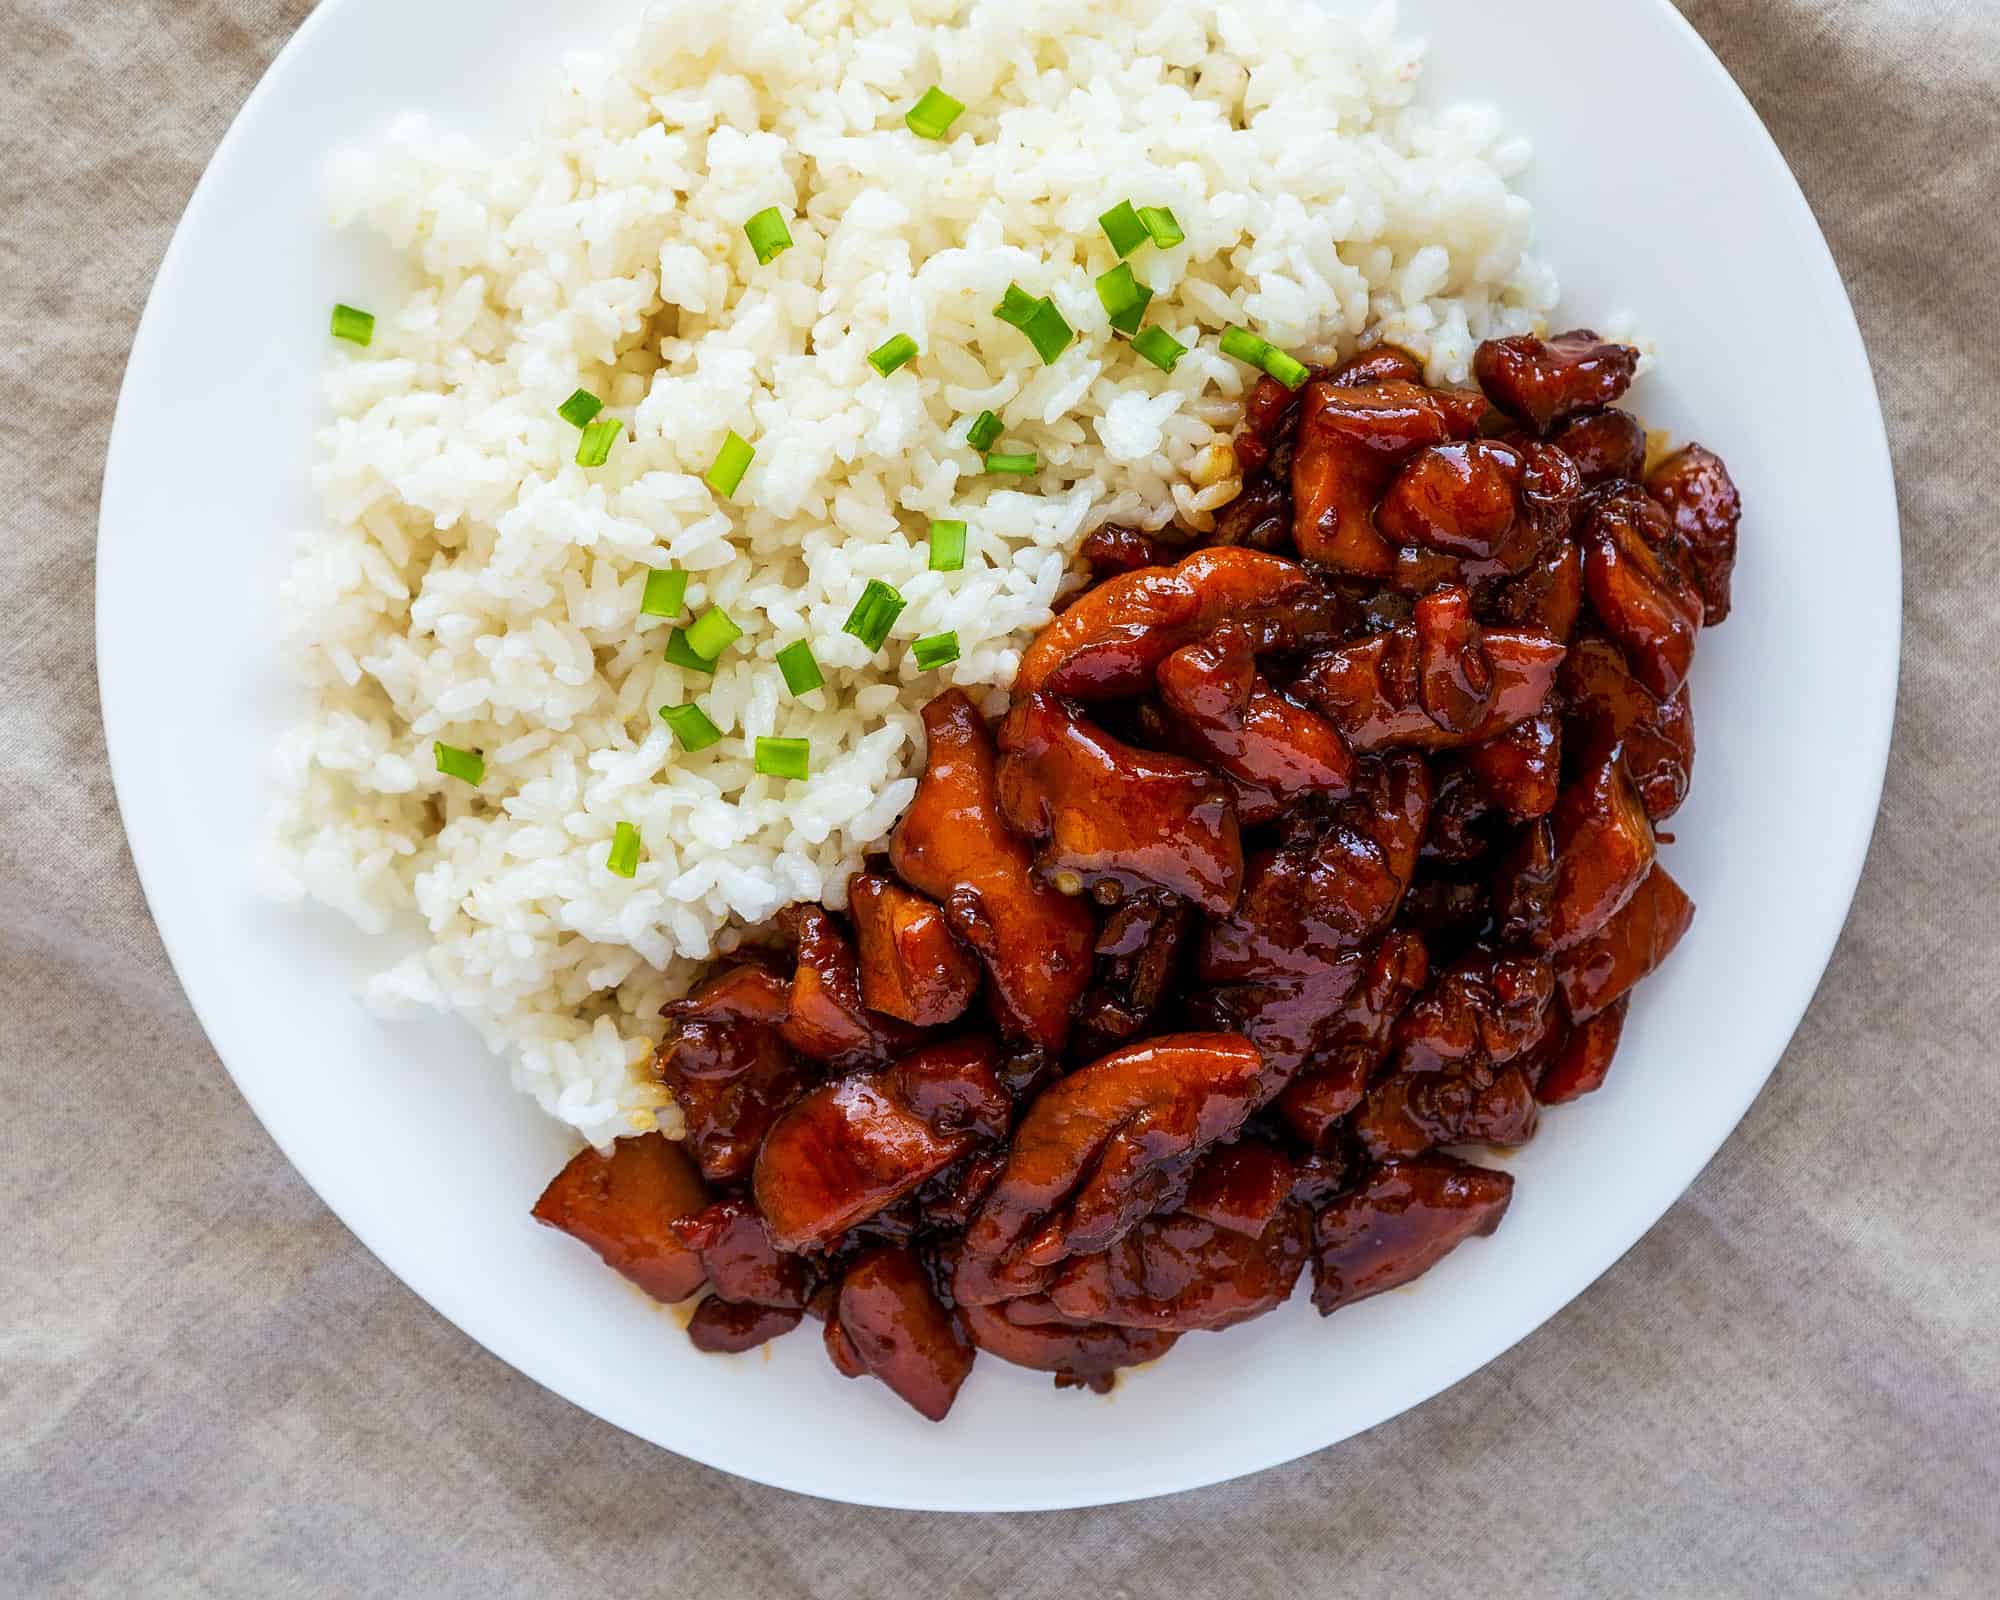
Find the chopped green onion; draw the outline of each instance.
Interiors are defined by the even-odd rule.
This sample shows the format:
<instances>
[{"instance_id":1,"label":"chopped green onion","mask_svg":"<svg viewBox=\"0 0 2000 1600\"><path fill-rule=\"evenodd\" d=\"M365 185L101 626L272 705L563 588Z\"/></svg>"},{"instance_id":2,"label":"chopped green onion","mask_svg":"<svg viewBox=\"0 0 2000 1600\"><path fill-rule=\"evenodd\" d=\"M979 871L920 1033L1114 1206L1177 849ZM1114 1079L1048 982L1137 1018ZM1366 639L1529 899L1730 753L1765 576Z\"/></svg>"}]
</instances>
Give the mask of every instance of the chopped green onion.
<instances>
[{"instance_id":1,"label":"chopped green onion","mask_svg":"<svg viewBox=\"0 0 2000 1600\"><path fill-rule=\"evenodd\" d=\"M1224 331L1220 339L1220 346L1224 354L1260 368L1273 347L1265 340L1240 327L1232 326Z\"/></svg>"},{"instance_id":2,"label":"chopped green onion","mask_svg":"<svg viewBox=\"0 0 2000 1600\"><path fill-rule=\"evenodd\" d=\"M1046 364L1051 364L1067 349L1074 338L1074 332L1050 297L1030 297L1016 285L1010 284L1001 303L993 312L996 317L1020 329L1032 342Z\"/></svg>"},{"instance_id":3,"label":"chopped green onion","mask_svg":"<svg viewBox=\"0 0 2000 1600\"><path fill-rule=\"evenodd\" d=\"M365 347L371 344L376 319L373 314L342 304L335 304L331 316L331 332L334 337Z\"/></svg>"},{"instance_id":4,"label":"chopped green onion","mask_svg":"<svg viewBox=\"0 0 2000 1600\"><path fill-rule=\"evenodd\" d=\"M667 664L712 675L715 669L712 660L705 659L695 653L688 644L687 630L676 626L671 633L663 656Z\"/></svg>"},{"instance_id":5,"label":"chopped green onion","mask_svg":"<svg viewBox=\"0 0 2000 1600\"><path fill-rule=\"evenodd\" d=\"M917 356L919 346L910 335L898 333L869 354L868 361L885 378Z\"/></svg>"},{"instance_id":6,"label":"chopped green onion","mask_svg":"<svg viewBox=\"0 0 2000 1600\"><path fill-rule=\"evenodd\" d=\"M941 667L959 659L960 655L959 641L955 630L917 639L911 649L918 670L927 671Z\"/></svg>"},{"instance_id":7,"label":"chopped green onion","mask_svg":"<svg viewBox=\"0 0 2000 1600\"><path fill-rule=\"evenodd\" d=\"M477 752L464 750L439 742L434 742L434 758L437 772L446 776L456 778L477 788L483 780L485 767L483 756Z\"/></svg>"},{"instance_id":8,"label":"chopped green onion","mask_svg":"<svg viewBox=\"0 0 2000 1600\"><path fill-rule=\"evenodd\" d=\"M641 616L668 618L678 615L684 606L689 574L679 569L649 569L640 608Z\"/></svg>"},{"instance_id":9,"label":"chopped green onion","mask_svg":"<svg viewBox=\"0 0 2000 1600\"><path fill-rule=\"evenodd\" d=\"M607 855L606 867L614 875L629 879L635 876L641 852L641 841L638 829L629 822L620 820L615 826L613 839Z\"/></svg>"},{"instance_id":10,"label":"chopped green onion","mask_svg":"<svg viewBox=\"0 0 2000 1600\"><path fill-rule=\"evenodd\" d=\"M1220 345L1225 354L1257 367L1290 389L1297 389L1309 377L1309 369L1259 336L1233 325L1222 333Z\"/></svg>"},{"instance_id":11,"label":"chopped green onion","mask_svg":"<svg viewBox=\"0 0 2000 1600\"><path fill-rule=\"evenodd\" d=\"M733 497L742 482L755 454L754 448L732 429L727 435L705 479L711 489L726 498Z\"/></svg>"},{"instance_id":12,"label":"chopped green onion","mask_svg":"<svg viewBox=\"0 0 2000 1600\"><path fill-rule=\"evenodd\" d=\"M776 655L776 660L788 689L795 696L801 696L823 686L824 678L807 641L799 640L779 650Z\"/></svg>"},{"instance_id":13,"label":"chopped green onion","mask_svg":"<svg viewBox=\"0 0 2000 1600\"><path fill-rule=\"evenodd\" d=\"M790 780L804 780L809 774L809 741L801 738L758 737L755 741L753 759L754 770L760 774Z\"/></svg>"},{"instance_id":14,"label":"chopped green onion","mask_svg":"<svg viewBox=\"0 0 2000 1600\"><path fill-rule=\"evenodd\" d=\"M862 640L871 652L880 649L896 619L908 603L894 587L878 580L870 579L843 627L843 631Z\"/></svg>"},{"instance_id":15,"label":"chopped green onion","mask_svg":"<svg viewBox=\"0 0 2000 1600\"><path fill-rule=\"evenodd\" d=\"M603 408L604 402L586 390L579 388L558 408L557 414L564 420L580 429L589 424Z\"/></svg>"},{"instance_id":16,"label":"chopped green onion","mask_svg":"<svg viewBox=\"0 0 2000 1600\"><path fill-rule=\"evenodd\" d=\"M575 459L578 465L588 468L602 466L608 459L613 445L623 434L623 424L617 418L602 418L591 422L582 429Z\"/></svg>"},{"instance_id":17,"label":"chopped green onion","mask_svg":"<svg viewBox=\"0 0 2000 1600\"><path fill-rule=\"evenodd\" d=\"M1149 232L1129 200L1121 202L1099 217L1100 225L1120 259L1130 255L1147 241Z\"/></svg>"},{"instance_id":18,"label":"chopped green onion","mask_svg":"<svg viewBox=\"0 0 2000 1600\"><path fill-rule=\"evenodd\" d=\"M960 571L965 563L967 524L961 520L937 520L930 524L928 566L933 571Z\"/></svg>"},{"instance_id":19,"label":"chopped green onion","mask_svg":"<svg viewBox=\"0 0 2000 1600\"><path fill-rule=\"evenodd\" d=\"M1170 208L1162 206L1149 206L1137 208L1137 217L1158 248L1170 249L1184 242L1185 235Z\"/></svg>"},{"instance_id":20,"label":"chopped green onion","mask_svg":"<svg viewBox=\"0 0 2000 1600\"><path fill-rule=\"evenodd\" d=\"M1146 327L1131 340L1131 347L1134 352L1165 372L1171 373L1188 349L1159 326Z\"/></svg>"},{"instance_id":21,"label":"chopped green onion","mask_svg":"<svg viewBox=\"0 0 2000 1600\"><path fill-rule=\"evenodd\" d=\"M993 309L995 317L1016 327L1025 328L1029 319L1042 303L1042 298L1030 295L1016 284L1010 283L1000 304Z\"/></svg>"},{"instance_id":22,"label":"chopped green onion","mask_svg":"<svg viewBox=\"0 0 2000 1600\"><path fill-rule=\"evenodd\" d=\"M690 703L679 706L663 706L659 708L659 714L685 752L694 753L712 746L720 740L721 734L709 717L695 704Z\"/></svg>"},{"instance_id":23,"label":"chopped green onion","mask_svg":"<svg viewBox=\"0 0 2000 1600\"><path fill-rule=\"evenodd\" d=\"M905 122L911 131L926 139L942 140L951 126L966 108L963 104L937 87L931 87L925 91L916 104L905 114Z\"/></svg>"},{"instance_id":24,"label":"chopped green onion","mask_svg":"<svg viewBox=\"0 0 2000 1600\"><path fill-rule=\"evenodd\" d=\"M775 205L754 215L743 225L758 264L766 265L793 245L793 241L783 216Z\"/></svg>"},{"instance_id":25,"label":"chopped green onion","mask_svg":"<svg viewBox=\"0 0 2000 1600\"><path fill-rule=\"evenodd\" d=\"M1129 336L1137 333L1153 291L1138 281L1129 264L1121 262L1117 267L1097 278L1095 288L1114 329Z\"/></svg>"},{"instance_id":26,"label":"chopped green onion","mask_svg":"<svg viewBox=\"0 0 2000 1600\"><path fill-rule=\"evenodd\" d=\"M1310 369L1285 352L1273 348L1267 358L1264 369L1269 375L1290 390L1295 390L1307 381L1310 375Z\"/></svg>"},{"instance_id":27,"label":"chopped green onion","mask_svg":"<svg viewBox=\"0 0 2000 1600\"><path fill-rule=\"evenodd\" d=\"M1003 429L1000 419L989 409L980 413L967 430L967 443L976 451L985 451L1000 439Z\"/></svg>"},{"instance_id":28,"label":"chopped green onion","mask_svg":"<svg viewBox=\"0 0 2000 1600\"><path fill-rule=\"evenodd\" d=\"M711 607L686 630L686 642L688 649L707 662L713 662L732 643L741 636L743 630L720 609Z\"/></svg>"},{"instance_id":29,"label":"chopped green onion","mask_svg":"<svg viewBox=\"0 0 2000 1600\"><path fill-rule=\"evenodd\" d=\"M989 473L1019 476L1033 475L1039 468L1038 454L1033 452L1021 453L987 453L984 458L984 470Z\"/></svg>"}]
</instances>

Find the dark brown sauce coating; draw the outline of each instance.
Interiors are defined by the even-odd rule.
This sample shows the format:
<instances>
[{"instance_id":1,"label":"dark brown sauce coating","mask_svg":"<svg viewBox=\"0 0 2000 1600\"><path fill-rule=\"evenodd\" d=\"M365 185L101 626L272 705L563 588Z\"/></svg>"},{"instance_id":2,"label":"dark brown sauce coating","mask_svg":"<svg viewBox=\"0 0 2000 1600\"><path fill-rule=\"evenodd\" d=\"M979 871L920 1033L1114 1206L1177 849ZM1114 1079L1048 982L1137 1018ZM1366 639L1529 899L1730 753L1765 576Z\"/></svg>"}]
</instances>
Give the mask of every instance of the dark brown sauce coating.
<instances>
[{"instance_id":1,"label":"dark brown sauce coating","mask_svg":"<svg viewBox=\"0 0 2000 1600\"><path fill-rule=\"evenodd\" d=\"M1484 392L1430 389L1408 354L1381 346L1289 390L1267 379L1252 391L1235 449L1246 485L1207 543L1106 525L1082 547L1093 577L1029 646L998 732L955 690L925 707L928 762L887 857L850 882L848 915L799 905L778 921L785 947L731 958L674 1006L654 1065L687 1126L685 1148L653 1135L573 1159L535 1209L661 1299L708 1291L688 1325L699 1349L739 1352L816 1316L837 1371L876 1378L928 1419L944 1417L980 1352L1092 1389L1167 1352L1182 1333L1225 1329L1283 1303L1308 1265L1323 1313L1405 1283L1502 1220L1514 1180L1449 1152L1529 1141L1542 1113L1605 1082L1637 983L1670 954L1694 910L1659 858L1654 827L1686 798L1695 754L1686 680L1701 626L1727 612L1741 502L1719 459L1691 445L1644 478L1644 426L1619 408L1637 353L1585 333L1489 342L1474 362Z\"/></svg>"}]
</instances>

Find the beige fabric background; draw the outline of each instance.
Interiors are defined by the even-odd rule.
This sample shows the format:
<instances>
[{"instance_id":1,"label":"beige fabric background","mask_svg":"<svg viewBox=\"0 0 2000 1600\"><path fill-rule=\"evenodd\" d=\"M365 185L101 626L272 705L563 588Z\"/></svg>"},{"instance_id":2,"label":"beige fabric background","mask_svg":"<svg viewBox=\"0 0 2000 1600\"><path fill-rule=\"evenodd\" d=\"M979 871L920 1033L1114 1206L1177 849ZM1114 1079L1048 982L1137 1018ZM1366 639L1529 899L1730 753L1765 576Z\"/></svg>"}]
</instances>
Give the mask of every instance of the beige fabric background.
<instances>
[{"instance_id":1,"label":"beige fabric background","mask_svg":"<svg viewBox=\"0 0 2000 1600\"><path fill-rule=\"evenodd\" d=\"M1830 235L1873 349L1901 478L1908 579L1901 721L1868 877L1819 997L1768 1090L1693 1190L1619 1266L1530 1340L1421 1410L1311 1459L1218 1489L1144 1505L1033 1517L949 1519L831 1507L722 1477L624 1436L536 1388L449 1327L359 1247L276 1153L212 1056L163 957L126 855L103 754L92 661L92 563L100 462L128 343L159 256L212 147L308 0L0 0L0 859L0 1594L540 1596L589 1590L751 1597L1291 1595L1992 1595L2000 1591L2000 1082L1991 1057L2000 953L2000 799L1996 799L2000 350L1991 315L2000 247L2000 5L1993 0L1690 0L1687 9L1772 124Z\"/></svg>"}]
</instances>

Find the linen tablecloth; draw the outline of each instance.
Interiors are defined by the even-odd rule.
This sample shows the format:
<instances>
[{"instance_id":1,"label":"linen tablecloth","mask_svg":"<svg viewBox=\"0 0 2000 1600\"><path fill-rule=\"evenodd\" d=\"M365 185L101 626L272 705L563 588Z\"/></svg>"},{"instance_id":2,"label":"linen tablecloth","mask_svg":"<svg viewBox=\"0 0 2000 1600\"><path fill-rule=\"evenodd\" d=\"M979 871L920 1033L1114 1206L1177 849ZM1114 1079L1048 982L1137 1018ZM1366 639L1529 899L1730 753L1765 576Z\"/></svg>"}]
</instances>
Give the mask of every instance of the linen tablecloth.
<instances>
[{"instance_id":1,"label":"linen tablecloth","mask_svg":"<svg viewBox=\"0 0 2000 1600\"><path fill-rule=\"evenodd\" d=\"M1689 0L1685 8L1772 125L1829 234L1870 342L1895 449L1904 520L1907 637L1898 732L1868 874L1819 996L1762 1099L1690 1193L1614 1270L1536 1335L1425 1407L1315 1457L1213 1490L1103 1511L955 1519L851 1509L749 1485L659 1451L573 1409L484 1353L395 1280L327 1212L263 1134L210 1051L166 963L126 853L107 771L92 666L92 564L101 461L129 339L170 231L228 120L309 7L305 0L0 0L0 399L0 1319L0 1594L470 1596L678 1592L730 1600L1021 1596L1788 1595L2000 1594L2000 1074L1992 1060L2000 950L2000 598L2000 335L2000 7L1991 0Z\"/></svg>"}]
</instances>

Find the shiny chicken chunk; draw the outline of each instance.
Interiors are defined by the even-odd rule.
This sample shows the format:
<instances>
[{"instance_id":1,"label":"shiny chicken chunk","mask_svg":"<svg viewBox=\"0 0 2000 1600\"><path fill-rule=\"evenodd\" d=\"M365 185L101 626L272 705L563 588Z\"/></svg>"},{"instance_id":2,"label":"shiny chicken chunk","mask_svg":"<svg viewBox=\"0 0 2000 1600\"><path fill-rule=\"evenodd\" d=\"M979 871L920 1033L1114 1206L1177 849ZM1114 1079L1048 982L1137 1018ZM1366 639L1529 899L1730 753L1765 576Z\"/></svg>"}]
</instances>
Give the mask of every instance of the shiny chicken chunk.
<instances>
[{"instance_id":1,"label":"shiny chicken chunk","mask_svg":"<svg viewBox=\"0 0 2000 1600\"><path fill-rule=\"evenodd\" d=\"M935 1027L954 1021L966 1010L979 984L978 963L953 935L941 906L882 875L865 873L854 876L848 890L859 958L861 1000L869 1010L921 1027Z\"/></svg>"},{"instance_id":2,"label":"shiny chicken chunk","mask_svg":"<svg viewBox=\"0 0 2000 1600\"><path fill-rule=\"evenodd\" d=\"M986 968L1001 1025L1010 1034L1052 1051L1061 1049L1071 1026L1071 1011L1089 981L1093 920L1087 908L1037 876L1028 844L1008 830L1002 813L992 740L971 701L952 690L924 708L929 757L916 794L892 838L890 853L895 872L906 884L943 905L954 932L979 955Z\"/></svg>"}]
</instances>

